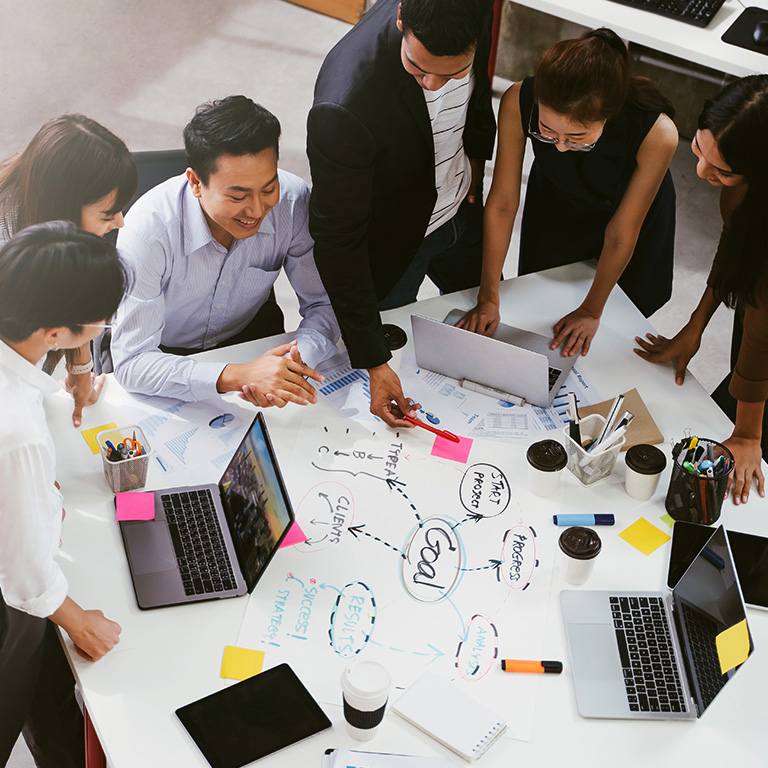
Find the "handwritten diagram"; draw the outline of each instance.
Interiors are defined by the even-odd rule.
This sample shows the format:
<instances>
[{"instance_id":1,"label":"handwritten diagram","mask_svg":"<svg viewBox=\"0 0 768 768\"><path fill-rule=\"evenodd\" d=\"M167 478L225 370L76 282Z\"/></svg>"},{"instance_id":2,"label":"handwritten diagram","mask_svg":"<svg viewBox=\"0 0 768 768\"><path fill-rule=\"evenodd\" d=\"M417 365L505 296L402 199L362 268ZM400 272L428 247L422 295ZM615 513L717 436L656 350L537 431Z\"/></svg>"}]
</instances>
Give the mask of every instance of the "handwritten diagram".
<instances>
[{"instance_id":1,"label":"handwritten diagram","mask_svg":"<svg viewBox=\"0 0 768 768\"><path fill-rule=\"evenodd\" d=\"M355 658L373 658L388 666L396 687L405 688L426 669L451 678L456 685L473 687L470 693L509 718L511 737L529 739L537 676L516 676L513 693L509 677L498 672L500 657L540 658L551 576L552 545L543 546L537 531L545 522L529 514L525 507L535 508L525 487L523 448L475 440L466 464L431 456L432 441L419 430L399 432L329 416L320 427L303 424L292 461L285 473L298 520L308 540L280 552L250 597L239 640L241 645L265 651L268 667L288 661L319 700L336 703L341 699L339 680L343 667Z\"/></svg>"}]
</instances>

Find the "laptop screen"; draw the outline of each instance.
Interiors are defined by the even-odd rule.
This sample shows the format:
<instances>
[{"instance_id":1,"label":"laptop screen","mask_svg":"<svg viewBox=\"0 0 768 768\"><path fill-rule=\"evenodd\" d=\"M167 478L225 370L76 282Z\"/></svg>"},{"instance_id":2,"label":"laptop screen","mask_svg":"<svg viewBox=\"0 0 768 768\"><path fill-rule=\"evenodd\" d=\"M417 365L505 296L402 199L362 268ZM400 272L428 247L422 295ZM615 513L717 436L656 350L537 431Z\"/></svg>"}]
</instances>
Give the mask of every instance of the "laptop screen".
<instances>
[{"instance_id":1,"label":"laptop screen","mask_svg":"<svg viewBox=\"0 0 768 768\"><path fill-rule=\"evenodd\" d=\"M722 672L723 645L729 638L724 632L743 622L750 653L754 649L746 623L746 612L724 528L720 526L711 536L673 590L676 620L678 624L691 688L700 715L737 670L738 666Z\"/></svg>"},{"instance_id":2,"label":"laptop screen","mask_svg":"<svg viewBox=\"0 0 768 768\"><path fill-rule=\"evenodd\" d=\"M222 501L242 571L250 593L293 522L294 516L265 424L263 414L259 412L230 462L219 483Z\"/></svg>"}]
</instances>

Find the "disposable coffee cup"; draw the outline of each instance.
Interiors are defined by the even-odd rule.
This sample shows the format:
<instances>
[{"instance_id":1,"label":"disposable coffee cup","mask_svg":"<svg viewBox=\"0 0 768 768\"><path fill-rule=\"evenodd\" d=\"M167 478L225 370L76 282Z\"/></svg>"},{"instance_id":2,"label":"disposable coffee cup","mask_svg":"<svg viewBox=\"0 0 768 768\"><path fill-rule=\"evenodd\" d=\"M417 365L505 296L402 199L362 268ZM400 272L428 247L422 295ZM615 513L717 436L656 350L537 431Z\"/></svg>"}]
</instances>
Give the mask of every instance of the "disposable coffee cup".
<instances>
[{"instance_id":1,"label":"disposable coffee cup","mask_svg":"<svg viewBox=\"0 0 768 768\"><path fill-rule=\"evenodd\" d=\"M667 462L665 454L653 445L639 444L628 449L625 455L626 472L625 477L625 489L629 496L639 500L648 500L654 495L661 475L666 466Z\"/></svg>"},{"instance_id":2,"label":"disposable coffee cup","mask_svg":"<svg viewBox=\"0 0 768 768\"><path fill-rule=\"evenodd\" d=\"M529 447L526 455L528 463L528 486L531 493L540 497L545 497L550 495L557 489L564 469L567 463L567 455L564 447L556 440L549 439L536 442Z\"/></svg>"},{"instance_id":3,"label":"disposable coffee cup","mask_svg":"<svg viewBox=\"0 0 768 768\"><path fill-rule=\"evenodd\" d=\"M566 529L559 537L559 547L562 554L561 561L563 565L563 578L572 585L581 585L587 581L592 572L596 558L601 550L601 541L597 533L592 529L579 526L574 526Z\"/></svg>"},{"instance_id":4,"label":"disposable coffee cup","mask_svg":"<svg viewBox=\"0 0 768 768\"><path fill-rule=\"evenodd\" d=\"M359 661L344 668L341 678L344 714L348 734L357 740L369 740L374 737L383 719L391 685L391 677L386 668L376 661Z\"/></svg>"},{"instance_id":5,"label":"disposable coffee cup","mask_svg":"<svg viewBox=\"0 0 768 768\"><path fill-rule=\"evenodd\" d=\"M400 365L402 354L402 350L407 343L408 337L405 331L397 325L391 324L383 324L382 328L384 332L386 343L393 357L389 361L389 365L395 372L399 372Z\"/></svg>"}]
</instances>

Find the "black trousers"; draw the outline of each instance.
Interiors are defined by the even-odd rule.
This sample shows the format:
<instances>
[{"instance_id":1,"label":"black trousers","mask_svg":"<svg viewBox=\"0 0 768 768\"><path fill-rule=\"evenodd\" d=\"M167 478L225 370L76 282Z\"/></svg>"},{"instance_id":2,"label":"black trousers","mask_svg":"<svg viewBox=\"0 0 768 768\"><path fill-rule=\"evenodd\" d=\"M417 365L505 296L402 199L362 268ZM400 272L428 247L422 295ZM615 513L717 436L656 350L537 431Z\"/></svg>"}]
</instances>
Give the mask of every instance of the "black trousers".
<instances>
[{"instance_id":1,"label":"black trousers","mask_svg":"<svg viewBox=\"0 0 768 768\"><path fill-rule=\"evenodd\" d=\"M85 764L84 720L73 693L75 682L52 622L46 619L35 617L6 605L0 593L0 766L5 766L21 732L39 768L83 768Z\"/></svg>"},{"instance_id":2,"label":"black trousers","mask_svg":"<svg viewBox=\"0 0 768 768\"><path fill-rule=\"evenodd\" d=\"M731 371L722 381L711 395L715 402L735 425L736 419L737 401L729 392L730 381L737 362L743 335L743 325L740 314L737 310L734 314L734 320L731 344ZM764 407L762 425L762 431L761 446L763 459L768 462L768 407Z\"/></svg>"}]
</instances>

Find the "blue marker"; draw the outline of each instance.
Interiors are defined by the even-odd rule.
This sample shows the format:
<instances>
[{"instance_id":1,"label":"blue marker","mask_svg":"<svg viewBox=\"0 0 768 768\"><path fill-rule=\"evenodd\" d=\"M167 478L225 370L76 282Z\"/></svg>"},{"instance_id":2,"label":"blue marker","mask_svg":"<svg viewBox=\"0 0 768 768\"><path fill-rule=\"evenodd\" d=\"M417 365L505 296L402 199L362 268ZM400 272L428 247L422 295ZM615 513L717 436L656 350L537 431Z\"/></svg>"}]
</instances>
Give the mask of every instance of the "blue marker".
<instances>
[{"instance_id":1,"label":"blue marker","mask_svg":"<svg viewBox=\"0 0 768 768\"><path fill-rule=\"evenodd\" d=\"M553 515L553 523L558 526L580 526L615 525L615 519L613 514L597 514L593 515L587 514L563 514L559 515Z\"/></svg>"}]
</instances>

